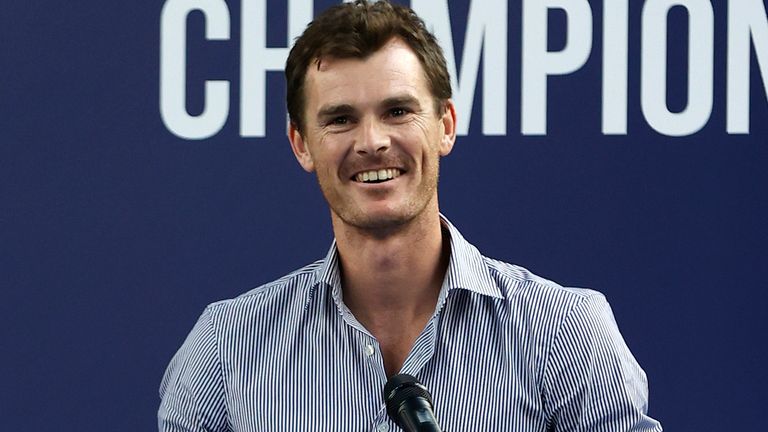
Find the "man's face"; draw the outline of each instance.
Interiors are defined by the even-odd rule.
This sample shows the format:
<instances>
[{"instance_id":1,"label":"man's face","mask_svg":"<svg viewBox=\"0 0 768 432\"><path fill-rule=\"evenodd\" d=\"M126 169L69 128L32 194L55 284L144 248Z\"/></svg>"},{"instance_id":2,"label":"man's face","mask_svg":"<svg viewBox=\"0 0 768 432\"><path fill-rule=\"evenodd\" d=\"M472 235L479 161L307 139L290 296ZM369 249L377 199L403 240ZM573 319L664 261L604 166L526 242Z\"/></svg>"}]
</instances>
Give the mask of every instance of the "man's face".
<instances>
[{"instance_id":1,"label":"man's face","mask_svg":"<svg viewBox=\"0 0 768 432\"><path fill-rule=\"evenodd\" d=\"M319 69L311 63L305 79L305 129L302 135L291 126L289 136L295 154L303 168L309 172L315 171L322 191L334 215L346 224L365 229L378 229L399 226L415 218L429 205L437 207L437 185L439 157L449 153L455 140L455 111L452 102L447 102L443 113L438 114L421 65L417 57L405 43L395 38L365 60L322 58Z\"/></svg>"}]
</instances>

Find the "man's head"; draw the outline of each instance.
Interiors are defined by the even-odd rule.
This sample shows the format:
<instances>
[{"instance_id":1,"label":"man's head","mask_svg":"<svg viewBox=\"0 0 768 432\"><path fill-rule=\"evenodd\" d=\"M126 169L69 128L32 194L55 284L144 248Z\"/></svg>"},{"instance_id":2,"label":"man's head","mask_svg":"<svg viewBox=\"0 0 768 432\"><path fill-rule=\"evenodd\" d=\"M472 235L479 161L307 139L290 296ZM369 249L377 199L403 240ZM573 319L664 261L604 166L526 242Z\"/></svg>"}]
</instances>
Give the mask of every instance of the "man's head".
<instances>
[{"instance_id":1,"label":"man's head","mask_svg":"<svg viewBox=\"0 0 768 432\"><path fill-rule=\"evenodd\" d=\"M291 123L300 133L304 133L306 96L304 90L306 75L309 67L313 66L319 68L323 58L353 58L364 59L383 47L385 43L396 37L405 42L416 55L424 71L429 88L435 100L436 111L440 113L444 107L444 102L451 98L451 84L442 50L434 37L426 28L423 22L411 9L384 1L371 3L365 0L358 0L352 3L346 3L331 7L313 21L296 41L290 52L285 69L287 85L287 105Z\"/></svg>"},{"instance_id":2,"label":"man's head","mask_svg":"<svg viewBox=\"0 0 768 432\"><path fill-rule=\"evenodd\" d=\"M298 161L306 171L316 173L321 189L331 209L335 228L342 226L376 231L383 234L424 216L437 222L437 182L440 157L449 154L455 140L455 110L450 98L450 85L441 51L433 36L425 30L423 22L408 9L386 3L360 2L335 7L324 13L308 28L291 52L286 69L290 115L289 138Z\"/></svg>"}]
</instances>

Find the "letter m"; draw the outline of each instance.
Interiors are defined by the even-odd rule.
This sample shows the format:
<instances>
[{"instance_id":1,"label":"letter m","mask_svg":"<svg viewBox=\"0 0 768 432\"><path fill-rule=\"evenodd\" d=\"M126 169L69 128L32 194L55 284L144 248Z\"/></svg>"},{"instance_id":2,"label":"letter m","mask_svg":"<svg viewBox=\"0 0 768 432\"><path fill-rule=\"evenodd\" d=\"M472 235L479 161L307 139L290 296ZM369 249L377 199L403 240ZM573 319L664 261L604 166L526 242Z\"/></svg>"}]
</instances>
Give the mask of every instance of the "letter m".
<instances>
[{"instance_id":1,"label":"letter m","mask_svg":"<svg viewBox=\"0 0 768 432\"><path fill-rule=\"evenodd\" d=\"M508 17L506 0L488 0L471 2L468 14L463 56L459 73L454 52L448 0L411 0L411 8L422 17L440 42L445 54L456 106L459 113L457 133L464 136L468 133L481 55L484 51L483 60L482 133L486 135L505 135L507 114L507 35Z\"/></svg>"}]
</instances>

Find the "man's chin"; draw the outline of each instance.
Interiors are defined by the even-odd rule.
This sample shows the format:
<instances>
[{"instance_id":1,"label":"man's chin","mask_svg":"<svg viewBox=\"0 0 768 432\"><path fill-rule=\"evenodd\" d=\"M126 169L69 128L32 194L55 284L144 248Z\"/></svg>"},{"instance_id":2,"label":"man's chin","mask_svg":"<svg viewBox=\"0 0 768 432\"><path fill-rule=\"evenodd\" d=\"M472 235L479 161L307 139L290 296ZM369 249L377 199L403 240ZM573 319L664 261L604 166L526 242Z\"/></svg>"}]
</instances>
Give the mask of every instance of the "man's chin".
<instances>
[{"instance_id":1,"label":"man's chin","mask_svg":"<svg viewBox=\"0 0 768 432\"><path fill-rule=\"evenodd\" d=\"M414 219L416 215L402 212L369 212L371 213L356 212L356 214L339 214L334 212L338 218L345 224L356 229L373 233L379 232L385 234L398 230L405 226Z\"/></svg>"}]
</instances>

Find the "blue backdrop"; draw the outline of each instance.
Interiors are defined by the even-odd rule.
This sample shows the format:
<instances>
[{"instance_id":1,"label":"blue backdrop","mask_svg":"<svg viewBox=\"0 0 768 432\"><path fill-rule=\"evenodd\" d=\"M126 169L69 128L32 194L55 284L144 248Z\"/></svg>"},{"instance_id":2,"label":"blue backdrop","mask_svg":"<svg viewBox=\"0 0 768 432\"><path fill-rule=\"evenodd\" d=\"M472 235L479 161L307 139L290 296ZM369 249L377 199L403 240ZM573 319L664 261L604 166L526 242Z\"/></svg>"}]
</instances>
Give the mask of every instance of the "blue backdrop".
<instances>
[{"instance_id":1,"label":"blue backdrop","mask_svg":"<svg viewBox=\"0 0 768 432\"><path fill-rule=\"evenodd\" d=\"M263 134L242 131L241 109L242 21L252 30L268 21L267 46L284 47L289 34L285 2L269 1L266 20L242 19L241 6L259 1L174 1L178 5L226 4L231 32L225 40L205 40L205 24L213 19L198 10L186 17L185 108L194 119L212 102L204 97L205 80L229 80L226 120L205 139L184 139L161 113L161 67L161 28L164 1L102 2L48 2L29 0L5 2L0 13L0 337L2 347L0 401L4 430L136 431L156 429L157 387L166 365L207 303L239 294L322 256L332 240L328 211L314 180L297 166L285 137L284 82L280 71L266 73L266 120ZM666 3L650 0L629 3L626 68L626 133L603 134L603 82L617 77L604 74L604 2L590 1L592 37L581 31L569 40L565 29L576 24L574 11L550 10L547 46L552 53L587 46L583 63L575 60L569 72L547 78L546 133L522 133L523 26L522 2L509 2L506 25L506 93L483 109L484 58L504 55L493 49L482 52L474 94L463 88L473 102L469 129L443 163L440 187L441 210L487 255L513 262L563 284L596 288L608 296L623 335L650 379L650 412L670 431L759 430L766 400L766 277L768 273L768 141L768 105L758 57L768 60L767 17L753 14L755 37L747 62L736 64L730 74L750 66L748 104L734 107L737 116L748 112L749 132L728 133L728 55L745 44L729 46L728 1L681 1L658 21L649 11ZM646 118L665 111L643 105L642 91L663 91L671 119L687 107L689 81L706 80L707 61L689 68L688 53L708 38L706 8L712 10L711 84L692 88L697 95L712 94L711 112L696 130L677 135L661 132ZM464 0L450 3L451 42L460 68L469 27L470 5L499 14L497 1ZM643 47L643 33L667 27L666 90L657 79L643 83L643 68L663 46ZM506 110L504 133L483 133L483 120L497 110ZM178 62L182 55L177 49L163 61ZM333 1L314 1L314 10L321 10Z\"/></svg>"}]
</instances>

